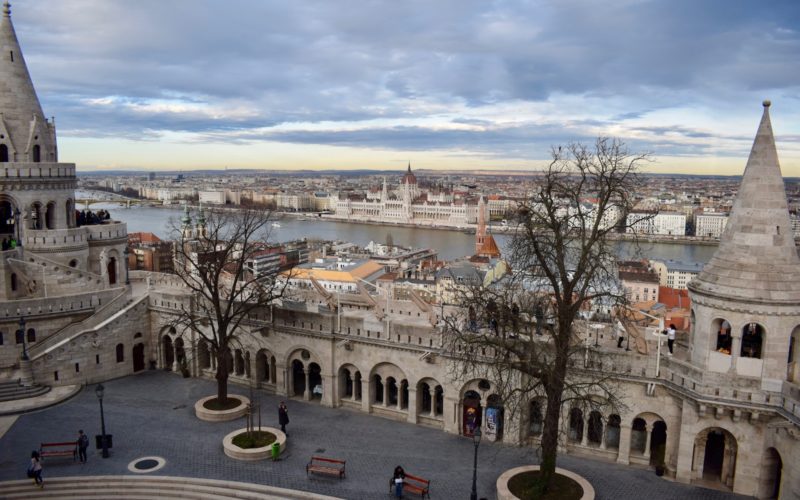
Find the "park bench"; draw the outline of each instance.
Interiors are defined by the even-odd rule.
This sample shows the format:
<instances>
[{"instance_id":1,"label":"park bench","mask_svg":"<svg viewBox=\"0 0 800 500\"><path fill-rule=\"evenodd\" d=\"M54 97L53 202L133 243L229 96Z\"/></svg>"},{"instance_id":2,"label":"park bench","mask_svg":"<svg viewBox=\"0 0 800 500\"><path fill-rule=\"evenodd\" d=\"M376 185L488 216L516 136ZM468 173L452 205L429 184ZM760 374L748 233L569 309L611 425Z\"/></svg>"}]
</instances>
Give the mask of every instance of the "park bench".
<instances>
[{"instance_id":1,"label":"park bench","mask_svg":"<svg viewBox=\"0 0 800 500\"><path fill-rule=\"evenodd\" d=\"M68 442L40 443L39 456L43 460L47 457L72 457L74 461L77 457L77 442L75 441Z\"/></svg>"},{"instance_id":2,"label":"park bench","mask_svg":"<svg viewBox=\"0 0 800 500\"><path fill-rule=\"evenodd\" d=\"M313 472L327 475L338 476L341 480L345 475L345 471L346 461L318 456L312 456L310 461L306 466L307 475Z\"/></svg>"},{"instance_id":3,"label":"park bench","mask_svg":"<svg viewBox=\"0 0 800 500\"><path fill-rule=\"evenodd\" d=\"M428 480L412 475L405 473L403 485L403 489L408 492L418 494L423 498L426 496L430 499L429 490L430 480ZM390 482L390 494L394 489L394 478Z\"/></svg>"}]
</instances>

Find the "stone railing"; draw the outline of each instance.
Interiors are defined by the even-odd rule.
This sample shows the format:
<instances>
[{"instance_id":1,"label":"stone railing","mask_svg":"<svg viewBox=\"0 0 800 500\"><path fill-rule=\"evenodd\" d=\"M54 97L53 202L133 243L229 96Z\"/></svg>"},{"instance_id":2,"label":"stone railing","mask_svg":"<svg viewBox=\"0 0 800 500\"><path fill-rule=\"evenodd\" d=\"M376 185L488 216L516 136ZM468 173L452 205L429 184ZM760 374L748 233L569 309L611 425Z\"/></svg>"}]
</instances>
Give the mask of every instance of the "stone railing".
<instances>
[{"instance_id":1,"label":"stone railing","mask_svg":"<svg viewBox=\"0 0 800 500\"><path fill-rule=\"evenodd\" d=\"M93 315L79 322L70 324L29 348L29 355L32 360L42 356L55 347L71 339L85 331L95 327L106 321L121 310L126 306L130 295L127 288L117 288L108 291L117 293L116 297L106 303L94 311Z\"/></svg>"},{"instance_id":2,"label":"stone railing","mask_svg":"<svg viewBox=\"0 0 800 500\"><path fill-rule=\"evenodd\" d=\"M106 221L101 224L82 226L82 229L88 230L88 241L99 241L119 239L127 239L127 226L125 223L117 221Z\"/></svg>"},{"instance_id":3,"label":"stone railing","mask_svg":"<svg viewBox=\"0 0 800 500\"><path fill-rule=\"evenodd\" d=\"M15 162L6 164L7 165L0 174L0 182L7 180L15 180L61 178L75 179L76 171L75 164L67 163L28 163Z\"/></svg>"},{"instance_id":4,"label":"stone railing","mask_svg":"<svg viewBox=\"0 0 800 500\"><path fill-rule=\"evenodd\" d=\"M53 248L51 246L86 246L87 232L84 228L69 228L67 229L41 230L36 230L26 229L24 237L24 247L28 249L35 250L40 248L45 249Z\"/></svg>"},{"instance_id":5,"label":"stone railing","mask_svg":"<svg viewBox=\"0 0 800 500\"><path fill-rule=\"evenodd\" d=\"M0 318L12 318L22 316L34 316L91 310L109 301L119 293L119 289L112 290L94 291L62 297L53 297L8 301L3 303L3 307L0 307Z\"/></svg>"}]
</instances>

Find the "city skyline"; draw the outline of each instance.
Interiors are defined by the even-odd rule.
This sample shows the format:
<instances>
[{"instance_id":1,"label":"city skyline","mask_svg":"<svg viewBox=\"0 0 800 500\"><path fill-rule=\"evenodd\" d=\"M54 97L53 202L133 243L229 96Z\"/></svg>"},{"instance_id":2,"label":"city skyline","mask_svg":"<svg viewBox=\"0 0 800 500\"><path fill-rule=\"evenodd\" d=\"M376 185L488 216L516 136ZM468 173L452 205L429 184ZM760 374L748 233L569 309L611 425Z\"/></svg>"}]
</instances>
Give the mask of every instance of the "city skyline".
<instances>
[{"instance_id":1,"label":"city skyline","mask_svg":"<svg viewBox=\"0 0 800 500\"><path fill-rule=\"evenodd\" d=\"M800 56L799 11L791 2L776 2L767 9L745 2L705 2L701 8L690 2L612 2L598 10L583 2L489 4L469 2L282 5L231 1L220 11L207 2L83 2L42 1L13 11L16 28L46 115L57 119L61 157L84 171L100 169L355 169L400 170L409 159L419 169L524 170L542 166L551 146L573 141L590 142L598 135L620 136L634 151L651 151L655 157L647 172L739 175L743 171L761 99L770 99L784 175L800 176L799 70L788 62Z\"/></svg>"}]
</instances>

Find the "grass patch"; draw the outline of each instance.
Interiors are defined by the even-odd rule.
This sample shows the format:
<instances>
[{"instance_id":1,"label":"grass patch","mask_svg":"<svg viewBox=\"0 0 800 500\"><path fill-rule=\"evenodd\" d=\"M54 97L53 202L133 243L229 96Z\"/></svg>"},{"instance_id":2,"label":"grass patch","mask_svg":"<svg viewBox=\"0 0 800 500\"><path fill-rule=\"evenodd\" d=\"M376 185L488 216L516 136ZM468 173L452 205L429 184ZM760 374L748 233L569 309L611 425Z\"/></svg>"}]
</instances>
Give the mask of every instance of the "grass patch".
<instances>
[{"instance_id":1,"label":"grass patch","mask_svg":"<svg viewBox=\"0 0 800 500\"><path fill-rule=\"evenodd\" d=\"M259 448L268 446L275 442L276 438L274 434L264 431L254 431L249 436L246 432L237 435L233 438L232 443L240 448L244 449Z\"/></svg>"},{"instance_id":2,"label":"grass patch","mask_svg":"<svg viewBox=\"0 0 800 500\"><path fill-rule=\"evenodd\" d=\"M213 411L217 411L230 410L235 408L241 405L242 401L240 399L229 396L224 404L220 404L219 399L217 398L211 399L203 403L203 407L209 410Z\"/></svg>"},{"instance_id":3,"label":"grass patch","mask_svg":"<svg viewBox=\"0 0 800 500\"><path fill-rule=\"evenodd\" d=\"M523 472L512 477L508 483L509 491L522 500L579 500L583 495L583 489L577 482L572 479L557 473L553 476L549 490L545 495L536 495L536 484L540 476L540 471L531 471Z\"/></svg>"}]
</instances>

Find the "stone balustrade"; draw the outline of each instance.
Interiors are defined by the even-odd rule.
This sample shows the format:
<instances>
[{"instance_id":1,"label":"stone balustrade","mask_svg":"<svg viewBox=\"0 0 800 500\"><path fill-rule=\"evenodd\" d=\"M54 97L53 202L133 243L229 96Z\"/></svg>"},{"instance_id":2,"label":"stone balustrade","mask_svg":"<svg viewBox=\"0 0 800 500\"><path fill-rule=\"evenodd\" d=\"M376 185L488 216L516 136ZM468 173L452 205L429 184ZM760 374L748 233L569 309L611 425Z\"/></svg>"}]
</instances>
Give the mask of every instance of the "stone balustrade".
<instances>
[{"instance_id":1,"label":"stone balustrade","mask_svg":"<svg viewBox=\"0 0 800 500\"><path fill-rule=\"evenodd\" d=\"M45 230L33 230L29 229L25 230L24 241L24 247L31 250L44 249L48 249L54 246L71 246L86 247L88 232L83 227L76 228Z\"/></svg>"},{"instance_id":2,"label":"stone balustrade","mask_svg":"<svg viewBox=\"0 0 800 500\"><path fill-rule=\"evenodd\" d=\"M5 302L0 310L0 318L12 318L22 316L34 316L78 311L95 308L113 299L113 297L119 294L119 288L99 291L94 291L62 297L54 297L19 300Z\"/></svg>"},{"instance_id":3,"label":"stone balustrade","mask_svg":"<svg viewBox=\"0 0 800 500\"><path fill-rule=\"evenodd\" d=\"M81 227L89 232L87 238L90 242L95 241L105 241L119 239L125 239L127 242L127 226L125 223L117 221L106 221L101 224L81 226Z\"/></svg>"},{"instance_id":4,"label":"stone balustrade","mask_svg":"<svg viewBox=\"0 0 800 500\"><path fill-rule=\"evenodd\" d=\"M76 175L76 169L75 164L67 163L23 163L18 162L6 164L0 177L0 182L33 179L39 180L46 179L70 179L74 180Z\"/></svg>"}]
</instances>

